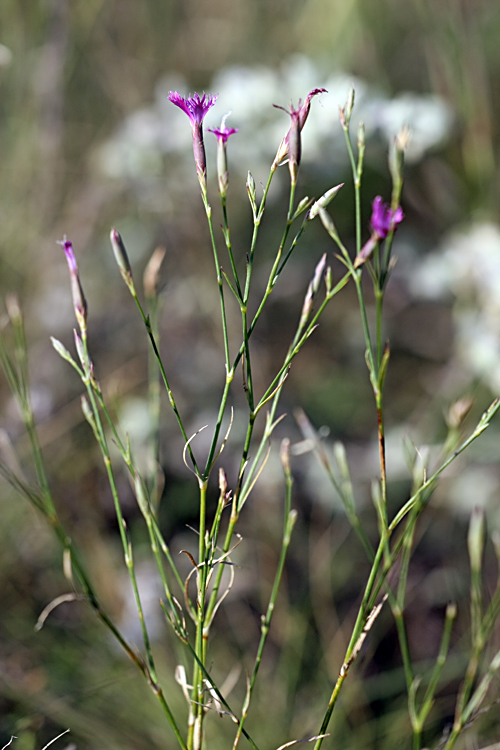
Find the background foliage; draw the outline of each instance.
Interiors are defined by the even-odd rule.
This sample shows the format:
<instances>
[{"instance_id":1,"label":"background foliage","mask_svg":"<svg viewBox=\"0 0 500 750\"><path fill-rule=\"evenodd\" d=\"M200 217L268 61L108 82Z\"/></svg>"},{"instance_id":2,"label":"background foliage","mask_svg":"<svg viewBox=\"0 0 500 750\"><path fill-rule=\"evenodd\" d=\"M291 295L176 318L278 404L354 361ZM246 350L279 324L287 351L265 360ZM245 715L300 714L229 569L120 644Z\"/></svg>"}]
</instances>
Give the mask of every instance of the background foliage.
<instances>
[{"instance_id":1,"label":"background foliage","mask_svg":"<svg viewBox=\"0 0 500 750\"><path fill-rule=\"evenodd\" d=\"M368 144L365 217L374 191L389 190L382 113L405 92L438 96L448 112L446 132L408 165L403 200L406 220L397 237L398 268L388 292L391 368L387 384L390 496L396 508L409 483L400 447L403 436L432 445L445 434L443 414L457 397L472 395L471 425L500 386L498 292L500 286L499 173L500 11L495 0L369 0L204 0L85 0L2 0L0 16L0 288L19 293L28 326L34 401L54 486L68 524L91 562L96 584L124 629L136 627L120 565L112 505L80 410L78 382L50 348L50 333L71 346L72 311L65 264L56 242L66 233L76 246L90 309L90 335L103 386L139 448L148 436L144 417L146 341L114 266L108 242L109 226L118 226L139 271L159 243L168 249L162 273L162 328L164 349L171 352L172 384L194 430L214 417L207 406L220 387L220 344L216 332L217 300L205 278L213 271L191 157L173 114L162 110L165 87L226 92L240 143L232 156L233 245L242 247L250 226L243 190L247 167L260 179L259 165L271 162L285 124L271 108L341 75L355 82L363 114L373 125ZM0 743L17 734L17 750L37 748L68 725L77 748L166 748L163 721L146 690L82 604L61 606L38 634L32 628L45 604L67 588L57 546L34 511L2 485L0 500ZM339 504L310 455L294 458L295 502L300 514L257 702L249 727L259 725L268 747L277 747L285 737L314 734L320 710L339 665L365 570L364 554L350 534ZM370 524L369 483L375 471L373 411L354 309L347 289L341 304L333 306L287 381L283 433L300 440L291 410L300 404L326 438L345 440L360 500ZM471 508L479 502L487 507L490 530L498 528L498 429L494 424L473 453L468 473L463 460L440 487L421 533L410 581L410 648L417 663L435 657L446 602L467 594L466 526ZM339 747L400 747L408 728L401 667L388 612L375 626L332 727ZM262 486L249 506L237 584L221 617L222 632L214 645L226 674L258 637L258 620L272 579L279 528L280 473L271 462ZM290 323L299 313L307 280L329 241L318 226L288 272L287 293L273 301L255 345L263 374L271 370L287 346ZM181 446L170 414L165 410L163 523L174 550L193 544L186 525L195 521L196 491L180 459ZM314 110L332 132L320 133L324 151L313 151L299 177L311 196L346 178L346 166L337 151L336 91ZM454 635L456 648L448 669L452 687L442 694L434 716L437 736L450 710L463 664L461 634L468 625L467 607L462 605ZM28 449L4 382L0 384L3 424L22 459ZM176 664L175 644L157 620L162 667L170 675ZM336 199L334 216L344 234L353 226L349 190ZM495 737L495 707L469 733ZM128 521L140 544L135 502L123 479ZM224 738L225 722L214 716L210 732ZM270 212L278 214L284 197L276 190ZM180 690L173 685L171 703L182 705ZM151 592L151 618L157 608L154 588ZM494 555L488 550L488 568L494 574ZM433 132L432 112L422 131ZM144 563L143 586L151 581ZM275 143L260 135L275 132Z\"/></svg>"}]
</instances>

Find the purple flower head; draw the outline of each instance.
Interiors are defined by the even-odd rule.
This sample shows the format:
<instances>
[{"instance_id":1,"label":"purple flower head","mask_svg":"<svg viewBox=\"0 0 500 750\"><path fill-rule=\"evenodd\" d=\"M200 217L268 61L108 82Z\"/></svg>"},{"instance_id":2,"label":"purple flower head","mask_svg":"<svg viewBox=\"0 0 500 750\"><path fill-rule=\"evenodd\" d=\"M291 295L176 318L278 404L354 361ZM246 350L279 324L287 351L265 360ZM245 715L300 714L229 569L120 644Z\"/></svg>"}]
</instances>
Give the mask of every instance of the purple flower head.
<instances>
[{"instance_id":1,"label":"purple flower head","mask_svg":"<svg viewBox=\"0 0 500 750\"><path fill-rule=\"evenodd\" d=\"M203 194L206 195L206 158L203 137L203 120L209 110L216 102L218 95L206 95L204 92L202 96L196 93L185 98L176 92L171 91L168 96L169 100L185 112L188 116L190 120L192 129L194 158L198 177Z\"/></svg>"},{"instance_id":2,"label":"purple flower head","mask_svg":"<svg viewBox=\"0 0 500 750\"><path fill-rule=\"evenodd\" d=\"M222 117L221 124L219 128L208 128L208 131L214 134L217 138L219 144L226 145L228 140L230 136L238 132L238 129L234 128L226 128L226 121L227 117L232 113L230 111Z\"/></svg>"},{"instance_id":3,"label":"purple flower head","mask_svg":"<svg viewBox=\"0 0 500 750\"><path fill-rule=\"evenodd\" d=\"M219 142L222 141L223 144L226 144L229 136L238 132L238 129L232 128L216 128L212 129L208 128L208 131L215 134Z\"/></svg>"},{"instance_id":4,"label":"purple flower head","mask_svg":"<svg viewBox=\"0 0 500 750\"><path fill-rule=\"evenodd\" d=\"M319 94L328 92L325 88L316 88L310 92L307 96L303 105L301 107L301 103L299 99L299 105L300 109L299 114L300 129L302 130L307 119L310 109L311 101L313 97Z\"/></svg>"},{"instance_id":5,"label":"purple flower head","mask_svg":"<svg viewBox=\"0 0 500 750\"><path fill-rule=\"evenodd\" d=\"M394 230L397 226L404 218L404 214L400 205L394 211L386 204L383 201L381 196L377 196L374 200L372 206L372 214L370 223L373 234L379 239L385 239L391 230Z\"/></svg>"},{"instance_id":6,"label":"purple flower head","mask_svg":"<svg viewBox=\"0 0 500 750\"><path fill-rule=\"evenodd\" d=\"M227 151L227 142L230 136L238 132L238 129L226 127L226 119L232 113L230 111L222 117L220 128L210 129L208 130L215 134L218 142L217 153L217 169L220 195L224 198L227 194L229 178L226 149Z\"/></svg>"},{"instance_id":7,"label":"purple flower head","mask_svg":"<svg viewBox=\"0 0 500 750\"><path fill-rule=\"evenodd\" d=\"M176 92L169 91L168 99L186 113L190 119L192 125L202 125L204 118L209 110L216 102L218 95L208 95L204 93L201 97L197 92L185 98Z\"/></svg>"},{"instance_id":8,"label":"purple flower head","mask_svg":"<svg viewBox=\"0 0 500 750\"><path fill-rule=\"evenodd\" d=\"M282 141L279 148L274 161L275 166L283 162L290 152L290 139L294 138L296 143L305 124L310 110L311 102L312 98L316 95L328 92L323 88L318 88L309 92L303 104L301 100L299 100L298 108L295 110L292 104L289 111L277 105L273 105L278 108L283 109L291 116L291 126L288 132Z\"/></svg>"}]
</instances>

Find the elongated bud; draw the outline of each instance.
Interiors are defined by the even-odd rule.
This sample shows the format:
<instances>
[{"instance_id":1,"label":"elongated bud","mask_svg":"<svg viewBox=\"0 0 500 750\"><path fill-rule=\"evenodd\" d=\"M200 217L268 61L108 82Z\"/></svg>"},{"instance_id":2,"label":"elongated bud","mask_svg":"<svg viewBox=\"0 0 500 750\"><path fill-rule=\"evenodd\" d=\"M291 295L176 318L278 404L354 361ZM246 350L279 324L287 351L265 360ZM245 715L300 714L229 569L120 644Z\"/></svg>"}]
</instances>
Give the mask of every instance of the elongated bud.
<instances>
[{"instance_id":1,"label":"elongated bud","mask_svg":"<svg viewBox=\"0 0 500 750\"><path fill-rule=\"evenodd\" d=\"M280 458L284 473L287 478L291 476L290 457L290 441L288 438L284 438L281 443L280 450Z\"/></svg>"},{"instance_id":2,"label":"elongated bud","mask_svg":"<svg viewBox=\"0 0 500 750\"><path fill-rule=\"evenodd\" d=\"M75 341L75 345L79 359L81 363L84 368L87 361L87 357L83 343L81 338L76 329L73 329L74 337Z\"/></svg>"},{"instance_id":3,"label":"elongated bud","mask_svg":"<svg viewBox=\"0 0 500 750\"><path fill-rule=\"evenodd\" d=\"M5 302L7 313L11 322L15 323L14 322L22 320L22 315L18 297L14 293L10 293L6 295Z\"/></svg>"},{"instance_id":4,"label":"elongated bud","mask_svg":"<svg viewBox=\"0 0 500 750\"><path fill-rule=\"evenodd\" d=\"M225 496L227 491L227 479L226 474L223 468L221 466L219 469L219 486L221 498Z\"/></svg>"},{"instance_id":5,"label":"elongated bud","mask_svg":"<svg viewBox=\"0 0 500 750\"><path fill-rule=\"evenodd\" d=\"M69 352L59 340L53 337L50 337L52 345L57 353L65 360L74 365L76 364L74 360Z\"/></svg>"},{"instance_id":6,"label":"elongated bud","mask_svg":"<svg viewBox=\"0 0 500 750\"><path fill-rule=\"evenodd\" d=\"M307 217L308 220L312 220L318 215L321 208L325 209L337 194L342 187L343 187L344 183L341 183L327 190L318 200L314 202L311 208Z\"/></svg>"},{"instance_id":7,"label":"elongated bud","mask_svg":"<svg viewBox=\"0 0 500 750\"><path fill-rule=\"evenodd\" d=\"M81 398L81 407L85 418L89 424L93 431L97 439L99 439L99 435L93 412L91 407L86 397L82 395Z\"/></svg>"},{"instance_id":8,"label":"elongated bud","mask_svg":"<svg viewBox=\"0 0 500 750\"><path fill-rule=\"evenodd\" d=\"M339 118L343 129L348 129L353 109L355 97L355 91L352 87L349 92L347 101L343 108L339 108Z\"/></svg>"},{"instance_id":9,"label":"elongated bud","mask_svg":"<svg viewBox=\"0 0 500 750\"><path fill-rule=\"evenodd\" d=\"M291 124L289 134L289 168L291 180L291 184L295 185L297 181L297 177L301 159L301 138L300 115L300 109L294 110L292 106L290 113L291 117Z\"/></svg>"},{"instance_id":10,"label":"elongated bud","mask_svg":"<svg viewBox=\"0 0 500 750\"><path fill-rule=\"evenodd\" d=\"M365 126L363 122L360 122L358 127L357 136L357 145L360 152L364 151L365 147L366 137L365 130Z\"/></svg>"},{"instance_id":11,"label":"elongated bud","mask_svg":"<svg viewBox=\"0 0 500 750\"><path fill-rule=\"evenodd\" d=\"M112 228L110 234L110 238L114 255L122 277L133 296L136 296L135 288L132 275L132 271L127 252L121 236L115 228Z\"/></svg>"},{"instance_id":12,"label":"elongated bud","mask_svg":"<svg viewBox=\"0 0 500 750\"><path fill-rule=\"evenodd\" d=\"M162 263L166 253L166 248L159 246L153 252L146 266L143 277L143 285L146 298L150 299L155 297L157 293L159 275Z\"/></svg>"},{"instance_id":13,"label":"elongated bud","mask_svg":"<svg viewBox=\"0 0 500 750\"><path fill-rule=\"evenodd\" d=\"M332 270L330 266L329 266L326 271L325 278L325 283L327 294L331 292L332 286Z\"/></svg>"},{"instance_id":14,"label":"elongated bud","mask_svg":"<svg viewBox=\"0 0 500 750\"><path fill-rule=\"evenodd\" d=\"M299 203L292 217L292 221L294 221L306 210L311 206L313 201L306 195ZM306 219L308 218L306 215Z\"/></svg>"},{"instance_id":15,"label":"elongated bud","mask_svg":"<svg viewBox=\"0 0 500 750\"><path fill-rule=\"evenodd\" d=\"M473 399L467 396L458 400L452 404L446 416L446 423L450 429L458 429L467 415L471 408L473 403Z\"/></svg>"},{"instance_id":16,"label":"elongated bud","mask_svg":"<svg viewBox=\"0 0 500 750\"><path fill-rule=\"evenodd\" d=\"M316 266L312 281L312 289L314 294L316 295L320 287L324 272L326 264L326 252L320 260Z\"/></svg>"},{"instance_id":17,"label":"elongated bud","mask_svg":"<svg viewBox=\"0 0 500 750\"><path fill-rule=\"evenodd\" d=\"M405 125L391 143L389 149L388 162L393 184L393 204L399 203L400 196L403 180L404 157L410 138L410 131Z\"/></svg>"},{"instance_id":18,"label":"elongated bud","mask_svg":"<svg viewBox=\"0 0 500 750\"><path fill-rule=\"evenodd\" d=\"M337 241L338 237L338 233L332 218L326 210L326 209L320 207L319 212L320 218L324 227L332 239Z\"/></svg>"},{"instance_id":19,"label":"elongated bud","mask_svg":"<svg viewBox=\"0 0 500 750\"><path fill-rule=\"evenodd\" d=\"M229 178L227 157L226 144L220 139L217 146L217 168L219 191L221 197L226 199L229 182Z\"/></svg>"},{"instance_id":20,"label":"elongated bud","mask_svg":"<svg viewBox=\"0 0 500 750\"><path fill-rule=\"evenodd\" d=\"M481 570L484 545L485 528L484 519L484 511L480 508L475 508L471 516L468 535L468 548L470 560L471 570L476 573Z\"/></svg>"},{"instance_id":21,"label":"elongated bud","mask_svg":"<svg viewBox=\"0 0 500 750\"><path fill-rule=\"evenodd\" d=\"M378 242L378 237L376 234L372 234L371 236L362 248L359 253L356 257L354 263L354 268L357 269L368 261L372 256L374 251L377 246Z\"/></svg>"},{"instance_id":22,"label":"elongated bud","mask_svg":"<svg viewBox=\"0 0 500 750\"><path fill-rule=\"evenodd\" d=\"M314 294L312 288L312 282L310 282L306 293L301 313L301 316L299 324L299 330L301 330L306 324L312 309L314 298Z\"/></svg>"},{"instance_id":23,"label":"elongated bud","mask_svg":"<svg viewBox=\"0 0 500 750\"><path fill-rule=\"evenodd\" d=\"M87 324L87 304L80 281L78 268L73 249L72 243L65 238L62 242L59 242L64 248L69 270L73 304L76 318L83 336L86 336Z\"/></svg>"},{"instance_id":24,"label":"elongated bud","mask_svg":"<svg viewBox=\"0 0 500 750\"><path fill-rule=\"evenodd\" d=\"M146 519L151 515L151 512L148 500L142 479L138 473L136 473L134 482L136 498L141 512Z\"/></svg>"},{"instance_id":25,"label":"elongated bud","mask_svg":"<svg viewBox=\"0 0 500 750\"><path fill-rule=\"evenodd\" d=\"M217 167L219 187L219 193L224 200L226 198L229 181L229 176L227 158L227 142L230 136L238 132L238 129L226 127L226 121L231 112L227 112L222 118L220 128L207 129L216 135L218 141L217 160Z\"/></svg>"},{"instance_id":26,"label":"elongated bud","mask_svg":"<svg viewBox=\"0 0 500 750\"><path fill-rule=\"evenodd\" d=\"M249 198L254 215L256 215L257 208L256 203L256 188L255 181L250 171L249 170L247 177L246 185Z\"/></svg>"},{"instance_id":27,"label":"elongated bud","mask_svg":"<svg viewBox=\"0 0 500 750\"><path fill-rule=\"evenodd\" d=\"M455 619L457 615L457 606L455 602L449 602L446 608L446 618L449 619Z\"/></svg>"},{"instance_id":28,"label":"elongated bud","mask_svg":"<svg viewBox=\"0 0 500 750\"><path fill-rule=\"evenodd\" d=\"M317 265L312 279L308 287L304 301L299 325L299 329L302 329L305 325L311 312L315 298L319 290L323 278L326 262L326 254L324 254Z\"/></svg>"},{"instance_id":29,"label":"elongated bud","mask_svg":"<svg viewBox=\"0 0 500 750\"><path fill-rule=\"evenodd\" d=\"M274 106L285 111L293 117L293 113L297 114L298 121L299 133L302 130L308 117L312 98L317 95L322 93L326 93L326 89L322 88L318 88L309 92L303 105L300 99L298 109L295 111L292 104L290 111L276 105ZM273 171L278 166L285 163L286 158L290 152L290 140L293 123L289 130L282 140L279 147L272 166ZM300 163L300 153L297 164Z\"/></svg>"}]
</instances>

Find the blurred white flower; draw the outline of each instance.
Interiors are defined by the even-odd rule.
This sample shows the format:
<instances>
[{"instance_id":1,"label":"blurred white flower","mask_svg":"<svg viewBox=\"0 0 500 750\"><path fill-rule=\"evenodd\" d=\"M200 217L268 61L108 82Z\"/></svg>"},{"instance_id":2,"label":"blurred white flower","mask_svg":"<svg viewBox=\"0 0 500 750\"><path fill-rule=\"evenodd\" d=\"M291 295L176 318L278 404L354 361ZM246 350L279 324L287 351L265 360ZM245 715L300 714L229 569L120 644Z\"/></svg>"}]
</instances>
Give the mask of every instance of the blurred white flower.
<instances>
[{"instance_id":1,"label":"blurred white flower","mask_svg":"<svg viewBox=\"0 0 500 750\"><path fill-rule=\"evenodd\" d=\"M414 162L422 158L427 151L445 143L452 127L453 117L450 107L439 97L409 93L390 99L354 76L339 72L326 75L314 61L304 55L296 55L287 59L280 68L273 69L262 66L229 66L216 75L207 90L218 95L217 105L207 118L207 126L216 127L222 114L232 109L231 126L239 128L239 135L231 140L230 159L231 167L245 175L248 168L257 173L267 170L289 125L283 113L271 106L275 103L284 107L305 97L313 88L324 87L328 91L315 99L303 135L303 162L328 163L346 159L344 136L338 121L338 109L345 104L351 87L355 88L355 104L351 125L354 134L360 121L364 122L367 136L377 135L389 140L408 124L412 134L406 158ZM113 178L141 179L157 175L161 167L163 154L178 153L185 162L185 173L189 181L192 171L191 134L182 115L168 100L168 91L173 90L187 92L186 82L177 76L167 76L158 83L154 104L129 115L114 134L98 151L96 163L104 173ZM215 140L206 134L205 140L207 151L215 153Z\"/></svg>"},{"instance_id":2,"label":"blurred white flower","mask_svg":"<svg viewBox=\"0 0 500 750\"><path fill-rule=\"evenodd\" d=\"M412 93L405 93L391 100L386 99L375 101L371 104L369 121L377 125L388 140L396 136L404 126L408 126L410 131L410 138L405 153L406 162L414 163L421 160L427 151L445 144L449 137L454 121L452 109L442 98L434 95L419 95Z\"/></svg>"},{"instance_id":3,"label":"blurred white flower","mask_svg":"<svg viewBox=\"0 0 500 750\"><path fill-rule=\"evenodd\" d=\"M12 51L6 46L0 43L0 68L8 66L11 62L13 57Z\"/></svg>"},{"instance_id":4,"label":"blurred white flower","mask_svg":"<svg viewBox=\"0 0 500 750\"><path fill-rule=\"evenodd\" d=\"M425 259L420 260L410 276L410 285L414 295L437 300L445 295L453 295L455 301L453 310L456 330L455 343L455 353L472 374L480 377L495 391L500 390L500 228L493 224L483 223L471 226L460 232L455 232L444 240L440 248Z\"/></svg>"}]
</instances>

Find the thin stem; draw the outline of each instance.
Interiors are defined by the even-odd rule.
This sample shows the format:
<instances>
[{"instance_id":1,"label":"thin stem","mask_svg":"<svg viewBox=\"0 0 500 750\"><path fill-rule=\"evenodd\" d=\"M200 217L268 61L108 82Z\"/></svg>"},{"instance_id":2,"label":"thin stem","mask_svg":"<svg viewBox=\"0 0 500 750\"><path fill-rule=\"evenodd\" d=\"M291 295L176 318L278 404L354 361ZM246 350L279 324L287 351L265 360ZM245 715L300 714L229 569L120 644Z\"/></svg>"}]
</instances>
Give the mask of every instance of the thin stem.
<instances>
[{"instance_id":1,"label":"thin stem","mask_svg":"<svg viewBox=\"0 0 500 750\"><path fill-rule=\"evenodd\" d=\"M221 203L223 218L223 232L228 253L239 299L242 300L243 297L232 249L232 245L227 212L227 204L225 196L221 196Z\"/></svg>"},{"instance_id":2,"label":"thin stem","mask_svg":"<svg viewBox=\"0 0 500 750\"><path fill-rule=\"evenodd\" d=\"M199 545L197 579L197 611L195 645L196 658L193 667L193 692L195 704L193 708L194 714L193 747L197 749L201 747L202 726L204 713L203 700L204 687L203 682L204 677L200 664L205 666L206 652L206 643L204 639L205 632L205 603L208 567L207 562L205 537L206 525L206 503L207 481L200 481L199 522Z\"/></svg>"},{"instance_id":3,"label":"thin stem","mask_svg":"<svg viewBox=\"0 0 500 750\"><path fill-rule=\"evenodd\" d=\"M129 574L142 631L144 645L148 662L148 680L166 715L177 739L182 748L186 747L169 706L157 681L155 665L139 592L136 579L131 544L127 536L126 525L123 517L110 456L97 402L90 376L89 365L90 360L86 333L82 330L82 338L85 358L84 367L84 383L92 408L94 433L102 454L112 495L120 533L126 566Z\"/></svg>"},{"instance_id":4,"label":"thin stem","mask_svg":"<svg viewBox=\"0 0 500 750\"><path fill-rule=\"evenodd\" d=\"M150 318L146 315L134 289L131 289L131 293L137 306L144 323L157 361L159 366L163 382L168 396L169 402L175 415L184 440L187 445L187 449L196 474L199 478L199 470L190 444L188 444L188 437L171 389L151 325Z\"/></svg>"},{"instance_id":5,"label":"thin stem","mask_svg":"<svg viewBox=\"0 0 500 750\"><path fill-rule=\"evenodd\" d=\"M150 421L150 457L151 463L147 485L153 508L157 511L160 501L159 473L160 459L160 421L161 407L159 374L154 350L149 347L148 354L148 402ZM148 298L150 312L151 328L155 341L159 341L159 333L158 314L159 302L158 297L155 293Z\"/></svg>"},{"instance_id":6,"label":"thin stem","mask_svg":"<svg viewBox=\"0 0 500 750\"><path fill-rule=\"evenodd\" d=\"M361 248L361 201L360 192L362 172L363 162L363 151L359 150L357 164L355 158L350 136L349 125L347 122L343 127L348 154L352 172L355 194L355 213L356 235L356 254L358 254Z\"/></svg>"},{"instance_id":7,"label":"thin stem","mask_svg":"<svg viewBox=\"0 0 500 750\"><path fill-rule=\"evenodd\" d=\"M255 683L260 666L265 645L269 631L284 568L285 561L290 541L293 528L296 518L296 513L290 510L292 482L291 475L287 471L286 478L286 490L284 530L280 556L271 594L266 614L262 619L261 626L261 635L253 670L249 680L242 715L235 738L233 745L233 750L238 746L247 716Z\"/></svg>"},{"instance_id":8,"label":"thin stem","mask_svg":"<svg viewBox=\"0 0 500 750\"><path fill-rule=\"evenodd\" d=\"M246 353L248 369L250 360L249 349L249 340L256 321L255 320L247 331L247 325L243 322L243 330L244 340L233 362L232 367L227 369L225 384L219 407L219 411L203 476L206 480L210 471L215 454L229 394L229 389L237 366L242 356ZM270 171L258 212L254 218L254 225L249 255L248 254L245 287L242 297L242 311L247 309L250 290L250 286L255 252L259 228L265 208L268 194L276 167Z\"/></svg>"},{"instance_id":9,"label":"thin stem","mask_svg":"<svg viewBox=\"0 0 500 750\"><path fill-rule=\"evenodd\" d=\"M222 327L226 368L227 373L230 369L230 360L228 336L226 314L223 285L223 281L213 227L212 216L212 209L204 192L202 195L208 223L213 254L216 271L217 282L219 290L219 295L221 311Z\"/></svg>"}]
</instances>

